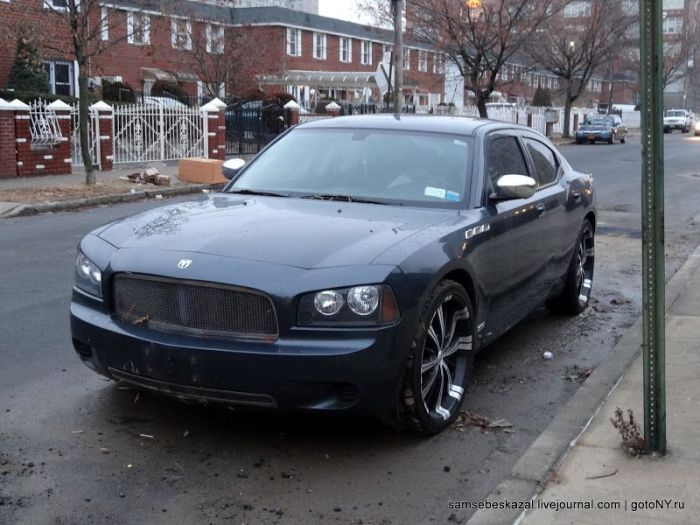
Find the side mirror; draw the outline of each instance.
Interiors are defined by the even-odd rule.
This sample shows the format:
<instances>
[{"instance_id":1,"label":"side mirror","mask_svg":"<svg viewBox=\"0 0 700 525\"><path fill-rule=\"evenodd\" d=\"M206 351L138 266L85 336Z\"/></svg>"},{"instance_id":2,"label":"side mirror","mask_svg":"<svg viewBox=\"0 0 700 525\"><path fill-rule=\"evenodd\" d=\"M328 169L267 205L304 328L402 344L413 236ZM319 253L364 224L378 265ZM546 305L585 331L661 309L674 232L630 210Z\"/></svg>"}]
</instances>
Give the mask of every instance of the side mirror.
<instances>
[{"instance_id":1,"label":"side mirror","mask_svg":"<svg viewBox=\"0 0 700 525\"><path fill-rule=\"evenodd\" d=\"M244 167L245 163L244 159L238 158L233 158L235 159L230 159L224 162L222 166L222 172L225 177L230 180Z\"/></svg>"},{"instance_id":2,"label":"side mirror","mask_svg":"<svg viewBox=\"0 0 700 525\"><path fill-rule=\"evenodd\" d=\"M537 183L534 179L528 176L514 174L502 175L497 181L495 193L489 197L494 200L528 199L534 195L536 191Z\"/></svg>"}]
</instances>

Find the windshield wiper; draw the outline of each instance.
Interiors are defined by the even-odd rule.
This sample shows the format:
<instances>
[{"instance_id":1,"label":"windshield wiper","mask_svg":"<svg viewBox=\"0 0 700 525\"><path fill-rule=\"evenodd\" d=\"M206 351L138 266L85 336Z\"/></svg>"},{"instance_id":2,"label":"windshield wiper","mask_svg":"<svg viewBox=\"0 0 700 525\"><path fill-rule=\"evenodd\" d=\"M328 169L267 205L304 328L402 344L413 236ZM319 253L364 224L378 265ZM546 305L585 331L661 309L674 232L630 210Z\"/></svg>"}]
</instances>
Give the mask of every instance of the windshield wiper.
<instances>
[{"instance_id":1,"label":"windshield wiper","mask_svg":"<svg viewBox=\"0 0 700 525\"><path fill-rule=\"evenodd\" d=\"M229 193L247 195L269 196L272 197L282 197L287 198L290 196L287 194L266 191L250 189L241 189L235 190L235 189L228 192Z\"/></svg>"},{"instance_id":2,"label":"windshield wiper","mask_svg":"<svg viewBox=\"0 0 700 525\"><path fill-rule=\"evenodd\" d=\"M386 205L388 203L380 201L351 196L352 195L334 194L327 194L318 193L314 194L304 195L299 198L306 199L322 200L331 201L340 201L361 203L370 204Z\"/></svg>"}]
</instances>

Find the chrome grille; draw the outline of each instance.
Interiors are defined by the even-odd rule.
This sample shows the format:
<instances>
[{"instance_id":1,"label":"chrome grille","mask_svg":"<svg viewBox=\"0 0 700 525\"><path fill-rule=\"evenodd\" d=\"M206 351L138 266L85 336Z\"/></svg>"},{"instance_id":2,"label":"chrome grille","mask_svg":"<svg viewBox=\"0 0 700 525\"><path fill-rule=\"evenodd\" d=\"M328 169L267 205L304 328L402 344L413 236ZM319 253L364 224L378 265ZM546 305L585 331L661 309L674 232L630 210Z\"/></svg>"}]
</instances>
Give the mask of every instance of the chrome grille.
<instances>
[{"instance_id":1,"label":"chrome grille","mask_svg":"<svg viewBox=\"0 0 700 525\"><path fill-rule=\"evenodd\" d=\"M113 283L113 311L116 318L122 323L147 327L154 330L182 333L193 335L208 335L224 337L263 339L270 340L276 339L278 332L277 321L273 305L268 297L257 291L212 283L179 280L130 274L116 274Z\"/></svg>"}]
</instances>

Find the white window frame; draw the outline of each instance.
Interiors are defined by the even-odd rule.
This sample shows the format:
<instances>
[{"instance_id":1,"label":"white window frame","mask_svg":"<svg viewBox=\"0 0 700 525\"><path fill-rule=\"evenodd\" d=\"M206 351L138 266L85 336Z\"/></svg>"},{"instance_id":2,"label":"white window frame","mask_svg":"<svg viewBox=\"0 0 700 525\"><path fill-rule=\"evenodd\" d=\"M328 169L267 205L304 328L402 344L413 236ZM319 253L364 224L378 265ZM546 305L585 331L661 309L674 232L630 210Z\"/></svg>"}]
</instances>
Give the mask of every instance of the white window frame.
<instances>
[{"instance_id":1,"label":"white window frame","mask_svg":"<svg viewBox=\"0 0 700 525\"><path fill-rule=\"evenodd\" d=\"M411 49L409 48L404 48L403 51L402 65L404 70L410 70L411 62L410 64L411 56Z\"/></svg>"},{"instance_id":2,"label":"white window frame","mask_svg":"<svg viewBox=\"0 0 700 525\"><path fill-rule=\"evenodd\" d=\"M291 28L287 28L287 55L301 57L302 55L302 34L301 29Z\"/></svg>"},{"instance_id":3,"label":"white window frame","mask_svg":"<svg viewBox=\"0 0 700 525\"><path fill-rule=\"evenodd\" d=\"M175 17L171 19L171 44L173 49L184 51L192 51L192 24L190 20Z\"/></svg>"},{"instance_id":4,"label":"white window frame","mask_svg":"<svg viewBox=\"0 0 700 525\"><path fill-rule=\"evenodd\" d=\"M150 16L146 13L135 11L127 11L127 43L134 45L150 45ZM134 20L135 16L140 17L143 25L141 35L142 39L138 41L135 39L134 24Z\"/></svg>"},{"instance_id":5,"label":"white window frame","mask_svg":"<svg viewBox=\"0 0 700 525\"><path fill-rule=\"evenodd\" d=\"M313 32L313 58L319 60L327 60L327 36L325 33Z\"/></svg>"},{"instance_id":6,"label":"white window frame","mask_svg":"<svg viewBox=\"0 0 700 525\"><path fill-rule=\"evenodd\" d=\"M109 41L109 35L108 12L108 8L102 7L100 11L100 39L103 41Z\"/></svg>"},{"instance_id":7,"label":"white window frame","mask_svg":"<svg viewBox=\"0 0 700 525\"><path fill-rule=\"evenodd\" d=\"M223 54L225 50L225 29L223 25L208 23L205 28L206 44L206 52L212 54Z\"/></svg>"},{"instance_id":8,"label":"white window frame","mask_svg":"<svg viewBox=\"0 0 700 525\"><path fill-rule=\"evenodd\" d=\"M58 6L54 5L54 0L44 0L43 4L44 8L50 9L56 11L67 11L69 8L67 0L66 1L66 5L62 6Z\"/></svg>"},{"instance_id":9,"label":"white window frame","mask_svg":"<svg viewBox=\"0 0 700 525\"><path fill-rule=\"evenodd\" d=\"M421 72L427 72L428 70L428 55L427 51L422 50L418 50L418 71Z\"/></svg>"},{"instance_id":10,"label":"white window frame","mask_svg":"<svg viewBox=\"0 0 700 525\"><path fill-rule=\"evenodd\" d=\"M339 58L340 62L345 63L352 63L352 38L348 37L339 37Z\"/></svg>"},{"instance_id":11,"label":"white window frame","mask_svg":"<svg viewBox=\"0 0 700 525\"><path fill-rule=\"evenodd\" d=\"M55 73L55 65L64 65L69 67L69 82L70 96L75 96L77 92L76 88L75 73L75 65L73 62L57 60L48 60L43 63L48 66L49 85L53 94L56 94Z\"/></svg>"},{"instance_id":12,"label":"white window frame","mask_svg":"<svg viewBox=\"0 0 700 525\"><path fill-rule=\"evenodd\" d=\"M361 65L372 65L373 61L373 44L371 41L363 40L361 43Z\"/></svg>"}]
</instances>

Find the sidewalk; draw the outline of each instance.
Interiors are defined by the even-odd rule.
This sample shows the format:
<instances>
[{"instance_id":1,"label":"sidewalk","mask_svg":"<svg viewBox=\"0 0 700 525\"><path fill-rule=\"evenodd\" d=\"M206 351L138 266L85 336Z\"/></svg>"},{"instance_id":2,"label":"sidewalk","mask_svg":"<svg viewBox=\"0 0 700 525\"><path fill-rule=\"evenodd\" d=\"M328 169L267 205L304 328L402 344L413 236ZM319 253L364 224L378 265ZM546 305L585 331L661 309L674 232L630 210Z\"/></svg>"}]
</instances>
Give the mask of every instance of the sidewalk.
<instances>
[{"instance_id":1,"label":"sidewalk","mask_svg":"<svg viewBox=\"0 0 700 525\"><path fill-rule=\"evenodd\" d=\"M620 447L621 437L610 421L617 406L623 410L632 409L643 430L643 362L640 353L618 386L556 472L555 476L538 498L542 502L592 502L593 506L607 502L620 502L620 510L564 510L558 511L538 509L528 513L520 523L529 525L614 523L618 525L631 524L697 524L700 519L700 397L700 248L691 257L687 264L693 267L686 286L675 303L670 305L666 325L666 347L667 427L668 455L663 458L644 456L638 459L628 457Z\"/></svg>"},{"instance_id":2,"label":"sidewalk","mask_svg":"<svg viewBox=\"0 0 700 525\"><path fill-rule=\"evenodd\" d=\"M666 355L667 423L668 453L666 457L643 456L639 458L628 457L621 447L622 438L610 422L617 407L622 409L627 420L627 410L631 408L643 433L643 383L641 345L641 320L629 329L612 352L554 419L550 427L538 437L514 468L512 474L487 500L492 504L530 505L531 509L514 511L512 505L478 510L469 521L469 525L592 525L601 523L630 524L696 524L700 522L700 501L698 497L700 482L700 249L699 246L667 285ZM600 384L609 381L613 391L596 404ZM630 363L617 385L613 370ZM585 402L589 403L589 419L582 424L580 416ZM571 442L561 446L562 435Z\"/></svg>"},{"instance_id":3,"label":"sidewalk","mask_svg":"<svg viewBox=\"0 0 700 525\"><path fill-rule=\"evenodd\" d=\"M153 162L115 166L113 171L95 171L97 184L93 186L85 186L85 170L81 167L74 167L72 174L8 178L0 179L0 219L23 215L82 208L82 207L132 201L143 199L194 193L199 193L204 189L216 189L222 185L197 184L179 181L177 177L178 169L178 161ZM150 184L138 184L123 180L127 175L140 172L149 167L158 168L159 174L170 176L170 186L157 186Z\"/></svg>"}]
</instances>

